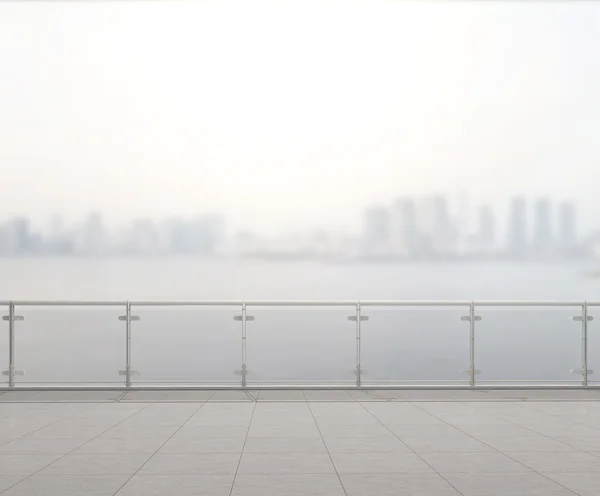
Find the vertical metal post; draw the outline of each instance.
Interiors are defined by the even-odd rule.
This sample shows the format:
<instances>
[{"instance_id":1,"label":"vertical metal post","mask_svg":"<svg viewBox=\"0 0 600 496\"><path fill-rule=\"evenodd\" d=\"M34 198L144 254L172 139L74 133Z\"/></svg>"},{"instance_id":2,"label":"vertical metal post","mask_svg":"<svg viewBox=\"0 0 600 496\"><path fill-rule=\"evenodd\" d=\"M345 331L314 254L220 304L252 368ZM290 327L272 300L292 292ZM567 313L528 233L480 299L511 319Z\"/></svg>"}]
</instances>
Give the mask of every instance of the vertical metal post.
<instances>
[{"instance_id":1,"label":"vertical metal post","mask_svg":"<svg viewBox=\"0 0 600 496\"><path fill-rule=\"evenodd\" d=\"M357 302L356 315L356 357L357 355L356 364L356 386L361 387L361 379L362 374L361 367L361 307L360 302Z\"/></svg>"},{"instance_id":2,"label":"vertical metal post","mask_svg":"<svg viewBox=\"0 0 600 496\"><path fill-rule=\"evenodd\" d=\"M582 309L582 384L584 387L588 386L588 355L587 351L588 345L587 341L588 331L588 309L587 302L584 302Z\"/></svg>"},{"instance_id":3,"label":"vertical metal post","mask_svg":"<svg viewBox=\"0 0 600 496\"><path fill-rule=\"evenodd\" d=\"M475 386L475 377L476 373L475 362L475 306L474 302L471 302L470 307L469 321L470 325L470 367L469 371L470 377L470 385L471 387Z\"/></svg>"},{"instance_id":4,"label":"vertical metal post","mask_svg":"<svg viewBox=\"0 0 600 496\"><path fill-rule=\"evenodd\" d=\"M247 316L246 305L243 301L242 306L242 355L241 378L241 384L243 388L246 388L247 382L246 356L246 318Z\"/></svg>"},{"instance_id":5,"label":"vertical metal post","mask_svg":"<svg viewBox=\"0 0 600 496\"><path fill-rule=\"evenodd\" d=\"M9 376L9 380L8 382L9 388L14 388L15 384L14 382L15 362L15 343L14 326L15 318L14 305L11 300L9 304L9 366L8 370Z\"/></svg>"},{"instance_id":6,"label":"vertical metal post","mask_svg":"<svg viewBox=\"0 0 600 496\"><path fill-rule=\"evenodd\" d=\"M131 388L131 306L129 301L127 301L126 306L126 312L125 316L126 326L126 355L125 382L126 388Z\"/></svg>"}]
</instances>

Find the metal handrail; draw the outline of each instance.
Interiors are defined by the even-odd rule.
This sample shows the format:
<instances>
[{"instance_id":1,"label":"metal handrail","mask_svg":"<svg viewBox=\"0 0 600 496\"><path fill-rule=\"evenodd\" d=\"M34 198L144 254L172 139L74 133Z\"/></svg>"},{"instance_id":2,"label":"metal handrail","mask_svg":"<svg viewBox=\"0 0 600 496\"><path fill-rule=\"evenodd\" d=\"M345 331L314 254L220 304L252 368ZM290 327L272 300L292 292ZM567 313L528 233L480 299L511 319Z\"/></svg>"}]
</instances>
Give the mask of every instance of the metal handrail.
<instances>
[{"instance_id":1,"label":"metal handrail","mask_svg":"<svg viewBox=\"0 0 600 496\"><path fill-rule=\"evenodd\" d=\"M546 300L196 300L106 300L1 300L0 305L7 306L12 303L16 306L123 306L129 303L135 306L239 306L245 303L248 306L354 306L359 303L364 306L468 306L472 304L479 306L540 306L557 307L580 306L586 304L590 306L600 306L600 301L568 301Z\"/></svg>"},{"instance_id":2,"label":"metal handrail","mask_svg":"<svg viewBox=\"0 0 600 496\"><path fill-rule=\"evenodd\" d=\"M592 371L588 369L588 321L592 319L588 314L588 307L600 307L600 302L536 300L527 301L495 300L466 301L460 300L197 300L105 300L9 300L0 302L0 307L8 307L8 314L2 318L8 321L9 365L8 370L3 373L8 376L9 389L20 388L15 383L15 376L21 373L15 367L15 333L16 321L24 319L15 312L16 307L115 307L123 309L123 315L119 316L119 320L124 321L125 341L125 369L119 373L125 376L124 384L125 388L132 388L132 378L133 372L131 360L132 336L132 322L140 319L132 313L132 308L149 307L229 307L236 310L235 320L240 322L241 352L241 387L260 387L261 382L249 382L246 358L247 322L255 319L254 314L248 313L250 308L271 307L285 308L312 307L347 307L355 310L347 317L356 323L356 379L353 386L360 388L364 386L361 352L362 333L361 322L368 319L365 308L388 307L406 308L417 307L452 307L463 308L465 312L460 318L468 324L469 358L468 381L464 382L471 388L477 387L475 360L475 342L477 323L482 317L476 314L477 309L489 307L505 308L550 307L571 307L579 309L573 314L573 319L581 323L581 369L572 370L582 378L577 381L561 380L554 381L555 384L577 384L582 387L589 387L588 376ZM504 383L508 381L485 380L479 384ZM424 384L426 381L405 381L405 385L412 382ZM519 381L509 381L516 383L521 387L523 383ZM344 381L344 387L350 386ZM538 381L527 381L527 383L534 383ZM545 383L553 381L539 381ZM438 383L445 381L432 381Z\"/></svg>"}]
</instances>

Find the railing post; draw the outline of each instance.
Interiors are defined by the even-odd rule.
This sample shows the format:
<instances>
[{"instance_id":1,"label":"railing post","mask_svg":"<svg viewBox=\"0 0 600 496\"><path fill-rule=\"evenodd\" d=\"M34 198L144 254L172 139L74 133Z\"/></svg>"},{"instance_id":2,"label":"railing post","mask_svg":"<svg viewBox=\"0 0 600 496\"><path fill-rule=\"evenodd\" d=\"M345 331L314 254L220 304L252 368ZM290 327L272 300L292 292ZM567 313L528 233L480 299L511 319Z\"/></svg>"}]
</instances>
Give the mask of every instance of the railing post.
<instances>
[{"instance_id":1,"label":"railing post","mask_svg":"<svg viewBox=\"0 0 600 496\"><path fill-rule=\"evenodd\" d=\"M9 362L8 375L9 379L8 382L9 388L14 388L15 384L14 378L15 366L15 330L14 326L15 318L14 305L12 301L9 304L9 314L8 318L9 322Z\"/></svg>"},{"instance_id":2,"label":"railing post","mask_svg":"<svg viewBox=\"0 0 600 496\"><path fill-rule=\"evenodd\" d=\"M588 384L588 354L587 350L588 346L588 309L587 302L584 302L582 310L582 385L587 388Z\"/></svg>"},{"instance_id":3,"label":"railing post","mask_svg":"<svg viewBox=\"0 0 600 496\"><path fill-rule=\"evenodd\" d=\"M241 384L244 389L247 385L247 380L246 347L246 323L247 311L245 302L242 302L242 354L241 377Z\"/></svg>"},{"instance_id":4,"label":"railing post","mask_svg":"<svg viewBox=\"0 0 600 496\"><path fill-rule=\"evenodd\" d=\"M362 380L361 359L361 306L360 301L358 301L356 311L356 340L357 354L356 377L356 386L361 387Z\"/></svg>"},{"instance_id":5,"label":"railing post","mask_svg":"<svg viewBox=\"0 0 600 496\"><path fill-rule=\"evenodd\" d=\"M475 359L475 303L471 301L470 308L469 320L470 324L470 367L469 371L470 375L470 386L473 387L475 386L475 375L476 377Z\"/></svg>"},{"instance_id":6,"label":"railing post","mask_svg":"<svg viewBox=\"0 0 600 496\"><path fill-rule=\"evenodd\" d=\"M125 378L125 382L126 388L131 388L131 306L129 301L127 301L126 306L126 312L125 316L126 326L126 359Z\"/></svg>"}]
</instances>

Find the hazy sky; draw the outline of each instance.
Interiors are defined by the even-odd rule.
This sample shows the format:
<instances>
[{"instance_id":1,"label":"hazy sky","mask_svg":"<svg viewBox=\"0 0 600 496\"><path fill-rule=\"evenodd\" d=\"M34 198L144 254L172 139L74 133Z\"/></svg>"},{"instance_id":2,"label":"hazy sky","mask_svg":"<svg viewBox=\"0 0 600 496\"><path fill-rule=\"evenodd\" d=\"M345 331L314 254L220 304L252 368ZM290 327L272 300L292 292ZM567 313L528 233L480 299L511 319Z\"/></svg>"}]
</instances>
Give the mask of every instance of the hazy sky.
<instances>
[{"instance_id":1,"label":"hazy sky","mask_svg":"<svg viewBox=\"0 0 600 496\"><path fill-rule=\"evenodd\" d=\"M513 193L548 194L579 199L589 219L600 219L600 42L600 1L515 2L340 1L215 1L172 2L0 2L0 217L27 213L39 219L58 211L75 220L94 207L105 212L109 221L124 221L139 215L162 217L172 214L189 215L206 211L223 211L236 224L267 231L284 228L359 224L363 206L404 194L469 191L473 202L488 198L494 203Z\"/></svg>"}]
</instances>

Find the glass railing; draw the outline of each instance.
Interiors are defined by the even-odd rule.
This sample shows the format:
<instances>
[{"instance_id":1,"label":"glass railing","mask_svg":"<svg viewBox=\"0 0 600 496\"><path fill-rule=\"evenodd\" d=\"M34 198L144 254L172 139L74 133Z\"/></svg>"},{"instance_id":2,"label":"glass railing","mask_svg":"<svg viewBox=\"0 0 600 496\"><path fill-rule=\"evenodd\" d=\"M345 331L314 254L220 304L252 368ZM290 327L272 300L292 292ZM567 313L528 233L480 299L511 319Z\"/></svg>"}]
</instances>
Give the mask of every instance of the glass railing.
<instances>
[{"instance_id":1,"label":"glass railing","mask_svg":"<svg viewBox=\"0 0 600 496\"><path fill-rule=\"evenodd\" d=\"M326 301L247 301L151 302L15 301L0 303L0 365L2 388L71 386L80 387L233 386L248 388L270 386L307 387L433 386L450 387L544 385L591 386L600 382L593 370L600 372L600 324L593 318L600 315L600 302Z\"/></svg>"}]
</instances>

